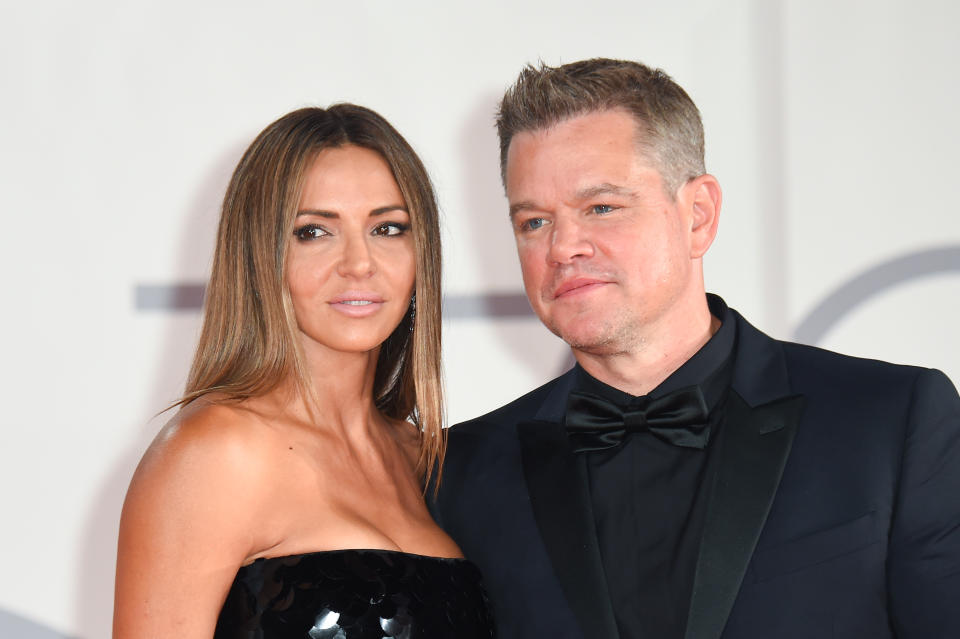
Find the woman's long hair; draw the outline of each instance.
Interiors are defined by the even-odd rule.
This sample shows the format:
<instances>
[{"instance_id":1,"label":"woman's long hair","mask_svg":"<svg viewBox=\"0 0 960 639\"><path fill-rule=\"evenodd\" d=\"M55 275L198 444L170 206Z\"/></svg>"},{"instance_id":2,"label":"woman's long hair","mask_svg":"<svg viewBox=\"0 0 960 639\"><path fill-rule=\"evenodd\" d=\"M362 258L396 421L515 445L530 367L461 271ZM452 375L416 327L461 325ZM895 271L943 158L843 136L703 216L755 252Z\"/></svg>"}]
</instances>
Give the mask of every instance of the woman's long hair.
<instances>
[{"instance_id":1,"label":"woman's long hair","mask_svg":"<svg viewBox=\"0 0 960 639\"><path fill-rule=\"evenodd\" d=\"M250 145L233 173L224 198L210 280L206 290L203 325L181 405L211 393L233 401L265 394L287 379L294 380L310 409L315 394L298 337L297 323L285 275L286 258L306 172L314 158L323 150L351 144L378 152L389 165L409 211L416 264L414 315L408 313L380 348L373 389L376 406L385 417L413 422L420 434L418 470L427 486L434 470L442 468L445 446L441 352L441 259L438 210L432 185L420 159L402 136L386 120L370 109L350 104L338 104L326 109L306 108L289 113L268 126Z\"/></svg>"}]
</instances>

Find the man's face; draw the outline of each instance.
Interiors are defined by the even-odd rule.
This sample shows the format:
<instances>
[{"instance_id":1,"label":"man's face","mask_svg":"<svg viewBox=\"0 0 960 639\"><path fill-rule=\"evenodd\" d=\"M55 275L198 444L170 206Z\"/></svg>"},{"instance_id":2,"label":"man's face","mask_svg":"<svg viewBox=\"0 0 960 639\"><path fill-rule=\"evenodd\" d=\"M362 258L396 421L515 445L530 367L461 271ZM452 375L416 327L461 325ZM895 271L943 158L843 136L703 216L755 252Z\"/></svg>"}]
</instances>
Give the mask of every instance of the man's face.
<instances>
[{"instance_id":1,"label":"man's face","mask_svg":"<svg viewBox=\"0 0 960 639\"><path fill-rule=\"evenodd\" d=\"M676 200L665 193L659 170L638 152L636 127L633 118L623 110L607 110L567 119L549 129L517 134L512 140L507 154L506 189L526 292L541 322L575 349L599 355L632 352L660 334L684 311L692 295L704 295L691 228L694 224L685 188L680 188Z\"/></svg>"}]
</instances>

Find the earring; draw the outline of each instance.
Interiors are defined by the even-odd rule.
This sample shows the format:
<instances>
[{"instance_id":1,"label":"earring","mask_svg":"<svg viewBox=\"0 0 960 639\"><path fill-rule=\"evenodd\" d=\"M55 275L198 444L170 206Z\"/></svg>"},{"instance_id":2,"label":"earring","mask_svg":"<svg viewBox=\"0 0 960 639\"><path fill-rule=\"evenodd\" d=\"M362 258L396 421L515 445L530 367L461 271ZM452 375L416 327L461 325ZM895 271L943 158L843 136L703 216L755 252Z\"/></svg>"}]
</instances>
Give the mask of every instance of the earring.
<instances>
[{"instance_id":1,"label":"earring","mask_svg":"<svg viewBox=\"0 0 960 639\"><path fill-rule=\"evenodd\" d=\"M416 294L414 293L411 299L409 316L410 320L409 330L412 332L414 329L415 318L416 312Z\"/></svg>"}]
</instances>

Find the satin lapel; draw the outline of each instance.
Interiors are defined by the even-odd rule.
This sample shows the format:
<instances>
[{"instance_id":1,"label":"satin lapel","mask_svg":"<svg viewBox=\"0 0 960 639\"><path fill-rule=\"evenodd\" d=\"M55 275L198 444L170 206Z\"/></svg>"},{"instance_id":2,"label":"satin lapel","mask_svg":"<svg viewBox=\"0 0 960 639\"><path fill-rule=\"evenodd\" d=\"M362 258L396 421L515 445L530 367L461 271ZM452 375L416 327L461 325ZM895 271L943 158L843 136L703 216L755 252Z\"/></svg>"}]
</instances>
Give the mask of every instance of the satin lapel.
<instances>
[{"instance_id":1,"label":"satin lapel","mask_svg":"<svg viewBox=\"0 0 960 639\"><path fill-rule=\"evenodd\" d=\"M731 390L727 403L727 414L717 442L716 456L711 463L712 483L695 577L685 639L716 639L721 636L778 487L791 447L803 406L803 398L799 396L786 397L753 408L735 391Z\"/></svg>"},{"instance_id":2,"label":"satin lapel","mask_svg":"<svg viewBox=\"0 0 960 639\"><path fill-rule=\"evenodd\" d=\"M605 581L590 502L584 459L571 453L562 424L550 421L531 421L518 424L522 461L533 513L556 576L586 638L617 639L618 633Z\"/></svg>"}]
</instances>

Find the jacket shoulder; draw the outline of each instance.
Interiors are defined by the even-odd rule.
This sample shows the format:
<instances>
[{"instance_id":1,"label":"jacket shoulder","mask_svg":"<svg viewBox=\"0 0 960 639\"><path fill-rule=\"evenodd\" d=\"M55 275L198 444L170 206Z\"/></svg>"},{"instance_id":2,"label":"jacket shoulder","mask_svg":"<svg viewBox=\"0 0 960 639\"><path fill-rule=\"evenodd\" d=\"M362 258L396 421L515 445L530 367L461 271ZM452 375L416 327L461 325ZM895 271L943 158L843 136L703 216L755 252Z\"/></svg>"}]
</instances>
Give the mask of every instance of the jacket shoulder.
<instances>
[{"instance_id":1,"label":"jacket shoulder","mask_svg":"<svg viewBox=\"0 0 960 639\"><path fill-rule=\"evenodd\" d=\"M960 401L954 383L940 370L918 366L892 363L884 361L841 354L820 348L794 343L782 343L791 377L791 385L799 392L815 397L843 397L847 405L864 407L868 402L892 414L910 411L922 416L929 410L947 410L960 416Z\"/></svg>"},{"instance_id":2,"label":"jacket shoulder","mask_svg":"<svg viewBox=\"0 0 960 639\"><path fill-rule=\"evenodd\" d=\"M800 371L811 377L815 376L824 381L848 379L868 380L873 384L896 383L896 384L911 383L918 378L931 372L931 369L918 366L893 363L875 359L844 354L814 346L785 341L780 343L790 369L795 377Z\"/></svg>"},{"instance_id":3,"label":"jacket shoulder","mask_svg":"<svg viewBox=\"0 0 960 639\"><path fill-rule=\"evenodd\" d=\"M573 374L569 371L563 375L552 380L506 404L496 409L478 417L453 425L450 431L450 435L461 435L481 429L488 431L493 427L509 427L511 431L517 422L534 419L537 413L556 385L568 375Z\"/></svg>"},{"instance_id":4,"label":"jacket shoulder","mask_svg":"<svg viewBox=\"0 0 960 639\"><path fill-rule=\"evenodd\" d=\"M828 389L839 390L854 387L871 388L875 394L885 388L909 388L919 379L943 374L931 369L910 365L899 364L868 358L844 354L814 346L772 338L753 326L734 311L738 321L740 338L744 343L740 352L746 354L766 353L771 361L781 360L790 384L797 392L816 389Z\"/></svg>"}]
</instances>

